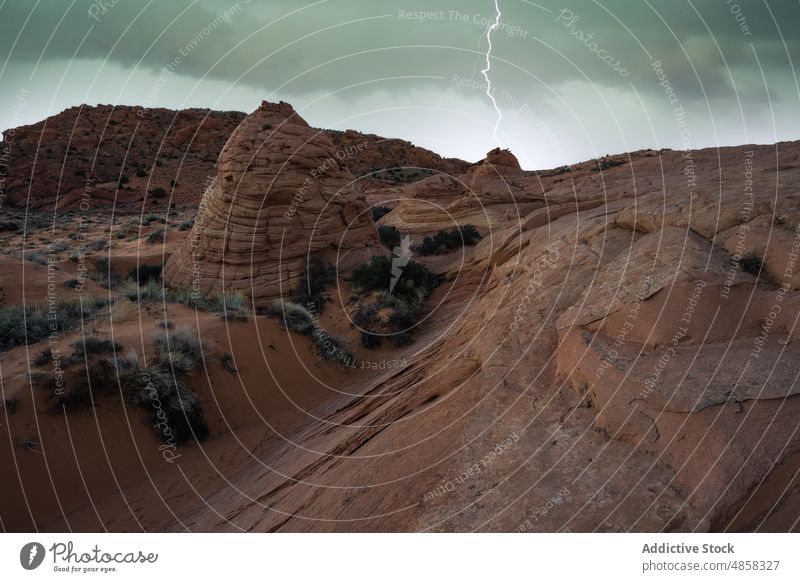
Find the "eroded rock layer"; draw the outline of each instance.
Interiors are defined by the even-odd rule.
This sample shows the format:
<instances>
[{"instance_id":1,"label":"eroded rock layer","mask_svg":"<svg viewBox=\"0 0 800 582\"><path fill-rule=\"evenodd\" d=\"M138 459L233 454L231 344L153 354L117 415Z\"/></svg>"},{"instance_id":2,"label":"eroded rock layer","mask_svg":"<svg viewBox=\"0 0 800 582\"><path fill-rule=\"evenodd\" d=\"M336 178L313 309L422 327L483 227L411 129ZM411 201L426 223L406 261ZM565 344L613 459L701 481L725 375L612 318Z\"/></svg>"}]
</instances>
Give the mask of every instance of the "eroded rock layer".
<instances>
[{"instance_id":1,"label":"eroded rock layer","mask_svg":"<svg viewBox=\"0 0 800 582\"><path fill-rule=\"evenodd\" d=\"M168 285L191 288L201 294L230 290L241 290L251 297L257 306L265 305L275 298L288 295L297 285L310 256L318 254L345 270L366 259L377 244L375 229L353 176L341 166L340 160L356 152L337 148L326 135L312 128L286 103L275 104L264 102L255 112L248 116L227 142L220 156L218 173L202 199L191 237L172 256L165 267L164 278Z\"/></svg>"}]
</instances>

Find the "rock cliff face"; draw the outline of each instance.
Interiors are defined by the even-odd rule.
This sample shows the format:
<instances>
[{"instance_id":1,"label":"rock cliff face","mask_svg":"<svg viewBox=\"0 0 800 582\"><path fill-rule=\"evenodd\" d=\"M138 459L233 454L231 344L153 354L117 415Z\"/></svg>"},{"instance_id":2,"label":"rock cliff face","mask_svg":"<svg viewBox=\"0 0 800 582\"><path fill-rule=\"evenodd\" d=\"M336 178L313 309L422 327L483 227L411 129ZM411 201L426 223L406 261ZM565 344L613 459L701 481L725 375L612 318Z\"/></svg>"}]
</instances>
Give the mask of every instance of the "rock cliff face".
<instances>
[{"instance_id":1,"label":"rock cliff face","mask_svg":"<svg viewBox=\"0 0 800 582\"><path fill-rule=\"evenodd\" d=\"M172 256L165 267L164 278L168 285L189 287L203 295L224 290L242 290L260 307L274 299L289 294L297 285L310 256L319 255L344 271L367 259L378 245L376 231L363 196L359 191L354 177L339 161L359 152L358 145L337 149L327 135L312 128L286 103L274 104L266 102L246 118L229 139L220 156L217 176L204 195L191 236Z\"/></svg>"}]
</instances>

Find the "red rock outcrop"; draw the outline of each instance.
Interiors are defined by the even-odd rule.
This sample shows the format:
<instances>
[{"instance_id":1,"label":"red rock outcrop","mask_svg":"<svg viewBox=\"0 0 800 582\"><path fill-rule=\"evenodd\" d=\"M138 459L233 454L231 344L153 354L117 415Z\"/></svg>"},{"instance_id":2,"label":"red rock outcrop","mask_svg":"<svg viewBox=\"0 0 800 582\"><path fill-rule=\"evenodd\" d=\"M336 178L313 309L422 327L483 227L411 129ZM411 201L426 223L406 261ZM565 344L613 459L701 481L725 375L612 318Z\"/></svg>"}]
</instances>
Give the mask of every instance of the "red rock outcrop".
<instances>
[{"instance_id":1,"label":"red rock outcrop","mask_svg":"<svg viewBox=\"0 0 800 582\"><path fill-rule=\"evenodd\" d=\"M168 285L189 287L203 295L223 290L241 290L251 297L257 306L264 306L274 299L288 294L296 287L310 255L318 254L341 269L346 270L367 259L378 247L376 231L362 194L358 191L354 176L338 162L358 150L337 149L327 135L310 127L287 103L274 104L266 102L246 118L227 142L220 156L217 176L204 195L191 236L175 253L165 266L164 279Z\"/></svg>"},{"instance_id":2,"label":"red rock outcrop","mask_svg":"<svg viewBox=\"0 0 800 582\"><path fill-rule=\"evenodd\" d=\"M76 209L84 200L94 208L115 205L123 210L133 205L140 206L149 191L163 189L178 205L198 203L208 182L215 173L215 163L224 144L246 115L240 112L199 109L172 110L131 106L83 105L69 108L38 123L6 130L0 146L0 169L6 176L3 182L4 204L31 209ZM470 165L462 160L446 158L406 141L353 131L318 130L328 135L338 149L350 152L338 162L356 176L370 175L364 180L381 185L412 181L436 172L459 175ZM165 201L151 196L147 199L154 207L165 206ZM389 172L379 172L385 168L402 168Z\"/></svg>"},{"instance_id":3,"label":"red rock outcrop","mask_svg":"<svg viewBox=\"0 0 800 582\"><path fill-rule=\"evenodd\" d=\"M4 144L8 151L5 191L7 204L22 208L71 210L83 204L86 211L105 206L138 204L152 191L160 188L165 192L163 200L150 196L153 207L166 206L167 198L179 205L196 201L202 184L212 175L218 154L230 134L245 116L241 113L191 109L176 111L125 106L100 105L73 107L35 124L4 131Z\"/></svg>"}]
</instances>

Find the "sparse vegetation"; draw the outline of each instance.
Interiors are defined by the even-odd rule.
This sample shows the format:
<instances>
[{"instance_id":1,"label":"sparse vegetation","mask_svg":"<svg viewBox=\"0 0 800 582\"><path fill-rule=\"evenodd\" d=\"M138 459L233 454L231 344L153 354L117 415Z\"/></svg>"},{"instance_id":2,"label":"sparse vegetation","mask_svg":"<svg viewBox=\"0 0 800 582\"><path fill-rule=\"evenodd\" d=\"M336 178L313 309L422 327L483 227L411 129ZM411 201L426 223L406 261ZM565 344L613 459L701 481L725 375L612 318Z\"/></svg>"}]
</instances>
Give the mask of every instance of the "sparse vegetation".
<instances>
[{"instance_id":1,"label":"sparse vegetation","mask_svg":"<svg viewBox=\"0 0 800 582\"><path fill-rule=\"evenodd\" d=\"M418 314L427 298L438 284L438 277L421 264L411 261L399 273L394 288L389 292L392 278L391 260L385 257L373 257L370 262L354 270L352 280L355 286L365 292L378 292L377 302L359 305L353 317L353 321L361 330L361 345L372 350L381 344L381 335L388 335L396 346L401 346L410 343L410 330L416 322ZM390 312L382 318L377 313L384 308L389 308Z\"/></svg>"},{"instance_id":2,"label":"sparse vegetation","mask_svg":"<svg viewBox=\"0 0 800 582\"><path fill-rule=\"evenodd\" d=\"M309 336L312 340L321 358L330 361L337 361L345 366L354 359L342 345L342 342L317 326L313 314L303 306L292 302L283 302L277 301L269 308L268 314L278 317L285 328Z\"/></svg>"},{"instance_id":3,"label":"sparse vegetation","mask_svg":"<svg viewBox=\"0 0 800 582\"><path fill-rule=\"evenodd\" d=\"M185 327L172 330L157 331L153 336L153 342L159 362L171 369L182 374L189 374L193 372L204 358L210 353L208 349L195 334L191 329Z\"/></svg>"},{"instance_id":4,"label":"sparse vegetation","mask_svg":"<svg viewBox=\"0 0 800 582\"><path fill-rule=\"evenodd\" d=\"M380 219L387 214L393 210L389 207L383 206L375 206L371 208L373 220L376 222Z\"/></svg>"},{"instance_id":5,"label":"sparse vegetation","mask_svg":"<svg viewBox=\"0 0 800 582\"><path fill-rule=\"evenodd\" d=\"M399 273L394 288L390 291L395 296L405 300L409 305L420 306L438 284L438 277L421 264L411 260ZM356 268L352 275L352 281L355 286L365 291L389 291L392 280L392 261L388 257L374 256L369 262Z\"/></svg>"},{"instance_id":6,"label":"sparse vegetation","mask_svg":"<svg viewBox=\"0 0 800 582\"><path fill-rule=\"evenodd\" d=\"M15 396L10 398L4 399L3 403L3 407L7 412L9 414L14 415L18 407L19 403L18 399Z\"/></svg>"},{"instance_id":7,"label":"sparse vegetation","mask_svg":"<svg viewBox=\"0 0 800 582\"><path fill-rule=\"evenodd\" d=\"M54 354L52 348L48 346L39 351L33 359L33 364L38 367L44 366L45 365L53 360Z\"/></svg>"},{"instance_id":8,"label":"sparse vegetation","mask_svg":"<svg viewBox=\"0 0 800 582\"><path fill-rule=\"evenodd\" d=\"M106 353L112 353L121 350L122 346L117 342L110 338L106 337L91 335L93 336L83 336L80 340L73 342L72 346L74 350L73 355L82 356Z\"/></svg>"},{"instance_id":9,"label":"sparse vegetation","mask_svg":"<svg viewBox=\"0 0 800 582\"><path fill-rule=\"evenodd\" d=\"M209 431L204 410L198 398L179 378L178 370L171 371L163 366L149 368L144 366L134 353L110 361L125 395L133 403L143 406L151 412L150 423L155 426L162 441L179 446L191 438L200 441L208 437Z\"/></svg>"},{"instance_id":10,"label":"sparse vegetation","mask_svg":"<svg viewBox=\"0 0 800 582\"><path fill-rule=\"evenodd\" d=\"M34 251L24 253L24 259L26 260L42 266L47 266L47 259L42 253Z\"/></svg>"},{"instance_id":11,"label":"sparse vegetation","mask_svg":"<svg viewBox=\"0 0 800 582\"><path fill-rule=\"evenodd\" d=\"M49 337L52 332L58 333L68 331L78 326L84 321L93 317L99 307L103 305L102 301L94 299L88 299L82 302L80 297L66 298L57 299L52 305L39 305L29 304L24 307L16 306L8 306L0 308L0 351L7 350L20 345L30 345Z\"/></svg>"},{"instance_id":12,"label":"sparse vegetation","mask_svg":"<svg viewBox=\"0 0 800 582\"><path fill-rule=\"evenodd\" d=\"M468 224L463 226L448 230L442 230L438 232L432 237L426 236L420 244L414 248L414 252L420 256L435 255L446 253L463 246L471 246L476 244L481 240L481 236L473 225Z\"/></svg>"},{"instance_id":13,"label":"sparse vegetation","mask_svg":"<svg viewBox=\"0 0 800 582\"><path fill-rule=\"evenodd\" d=\"M232 354L226 351L221 357L221 365L224 369L230 373L234 374L238 374L238 370L236 368L234 363Z\"/></svg>"},{"instance_id":14,"label":"sparse vegetation","mask_svg":"<svg viewBox=\"0 0 800 582\"><path fill-rule=\"evenodd\" d=\"M298 303L285 301L283 302L278 301L269 308L268 314L279 317L286 328L299 333L309 334L313 331L314 325L313 317L310 311Z\"/></svg>"},{"instance_id":15,"label":"sparse vegetation","mask_svg":"<svg viewBox=\"0 0 800 582\"><path fill-rule=\"evenodd\" d=\"M764 267L762 259L753 252L742 257L739 263L741 270L758 277Z\"/></svg>"},{"instance_id":16,"label":"sparse vegetation","mask_svg":"<svg viewBox=\"0 0 800 582\"><path fill-rule=\"evenodd\" d=\"M164 242L166 233L164 228L163 227L153 230L147 237L147 241L149 244L162 243Z\"/></svg>"},{"instance_id":17,"label":"sparse vegetation","mask_svg":"<svg viewBox=\"0 0 800 582\"><path fill-rule=\"evenodd\" d=\"M335 282L336 272L335 267L327 264L317 257L312 257L310 261L307 263L307 267L301 278L300 285L295 291L292 297L292 302L309 307L319 313L322 313L325 300L323 294L328 287Z\"/></svg>"},{"instance_id":18,"label":"sparse vegetation","mask_svg":"<svg viewBox=\"0 0 800 582\"><path fill-rule=\"evenodd\" d=\"M216 294L215 298L216 306L210 310L218 313L223 319L230 320L246 321L248 316L246 296L240 291L224 291Z\"/></svg>"},{"instance_id":19,"label":"sparse vegetation","mask_svg":"<svg viewBox=\"0 0 800 582\"><path fill-rule=\"evenodd\" d=\"M392 250L400 245L401 241L401 235L397 228L393 226L381 225L378 228L379 237L381 241L387 249Z\"/></svg>"},{"instance_id":20,"label":"sparse vegetation","mask_svg":"<svg viewBox=\"0 0 800 582\"><path fill-rule=\"evenodd\" d=\"M191 229L194 225L194 220L192 219L187 219L179 223L178 228L179 231L185 231Z\"/></svg>"}]
</instances>

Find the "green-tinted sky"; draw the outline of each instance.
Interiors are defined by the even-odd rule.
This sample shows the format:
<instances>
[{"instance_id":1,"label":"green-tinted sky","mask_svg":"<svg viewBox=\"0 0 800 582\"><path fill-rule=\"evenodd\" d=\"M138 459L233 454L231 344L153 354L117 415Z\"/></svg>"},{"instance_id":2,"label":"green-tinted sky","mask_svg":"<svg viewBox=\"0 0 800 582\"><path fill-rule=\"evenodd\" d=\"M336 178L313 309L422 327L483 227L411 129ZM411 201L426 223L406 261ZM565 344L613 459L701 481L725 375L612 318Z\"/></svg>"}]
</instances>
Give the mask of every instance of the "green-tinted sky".
<instances>
[{"instance_id":1,"label":"green-tinted sky","mask_svg":"<svg viewBox=\"0 0 800 582\"><path fill-rule=\"evenodd\" d=\"M140 104L150 106L253 110L262 99L290 101L313 126L356 129L409 140L448 155L475 161L497 144L493 136L496 115L480 72L485 62L487 24L494 16L494 0L425 1L421 0L250 0L0 0L0 128L32 122L80 103ZM767 143L800 138L800 96L796 68L800 63L800 1L796 0L558 0L499 0L502 26L493 33L491 79L502 118L497 135L500 144L515 151L525 168L545 168L609 153L645 148ZM421 21L414 12L434 12ZM660 76L652 64L661 61Z\"/></svg>"}]
</instances>

